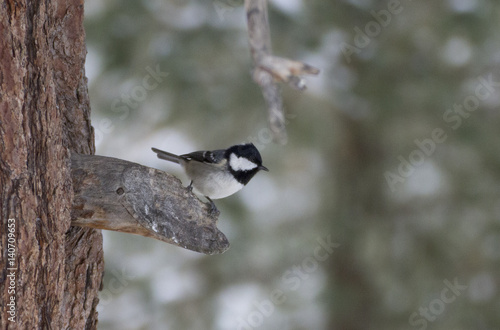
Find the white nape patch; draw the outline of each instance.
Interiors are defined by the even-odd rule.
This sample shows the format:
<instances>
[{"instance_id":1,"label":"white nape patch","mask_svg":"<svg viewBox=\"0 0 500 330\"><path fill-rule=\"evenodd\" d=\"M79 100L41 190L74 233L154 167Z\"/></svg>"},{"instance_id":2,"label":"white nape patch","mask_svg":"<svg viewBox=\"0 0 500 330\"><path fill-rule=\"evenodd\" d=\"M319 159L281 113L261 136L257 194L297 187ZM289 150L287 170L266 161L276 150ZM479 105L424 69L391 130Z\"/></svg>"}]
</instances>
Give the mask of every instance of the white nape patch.
<instances>
[{"instance_id":1,"label":"white nape patch","mask_svg":"<svg viewBox=\"0 0 500 330\"><path fill-rule=\"evenodd\" d=\"M258 165L254 163L243 157L238 157L233 152L230 156L229 164L231 168L235 171L248 171L256 168Z\"/></svg>"}]
</instances>

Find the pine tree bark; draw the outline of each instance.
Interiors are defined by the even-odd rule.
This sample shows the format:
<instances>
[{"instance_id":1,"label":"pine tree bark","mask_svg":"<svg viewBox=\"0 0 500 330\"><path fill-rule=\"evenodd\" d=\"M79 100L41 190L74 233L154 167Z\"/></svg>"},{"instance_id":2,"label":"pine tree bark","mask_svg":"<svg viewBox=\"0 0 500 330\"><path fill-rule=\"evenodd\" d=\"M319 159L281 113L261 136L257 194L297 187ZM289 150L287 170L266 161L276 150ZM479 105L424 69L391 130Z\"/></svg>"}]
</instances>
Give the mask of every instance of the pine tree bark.
<instances>
[{"instance_id":1,"label":"pine tree bark","mask_svg":"<svg viewBox=\"0 0 500 330\"><path fill-rule=\"evenodd\" d=\"M102 236L100 230L70 227L70 214L73 198L70 161L71 152L94 154L93 132L90 122L90 109L84 67L86 51L83 24L83 0L14 1L7 0L0 5L0 197L1 205L0 250L0 329L95 329L97 322L98 291L101 284L103 268Z\"/></svg>"}]
</instances>

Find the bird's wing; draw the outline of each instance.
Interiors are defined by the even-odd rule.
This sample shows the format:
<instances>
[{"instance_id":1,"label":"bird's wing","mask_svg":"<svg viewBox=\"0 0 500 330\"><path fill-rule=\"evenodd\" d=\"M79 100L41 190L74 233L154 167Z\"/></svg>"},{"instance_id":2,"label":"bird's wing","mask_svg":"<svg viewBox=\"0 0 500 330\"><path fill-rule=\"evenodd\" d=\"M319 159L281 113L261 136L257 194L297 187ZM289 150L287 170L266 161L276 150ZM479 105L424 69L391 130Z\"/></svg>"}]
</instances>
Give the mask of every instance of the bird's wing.
<instances>
[{"instance_id":1,"label":"bird's wing","mask_svg":"<svg viewBox=\"0 0 500 330\"><path fill-rule=\"evenodd\" d=\"M187 160L195 160L197 161L211 164L220 162L224 157L225 151L226 150L215 150L213 151L197 151L187 154L181 155L180 157Z\"/></svg>"}]
</instances>

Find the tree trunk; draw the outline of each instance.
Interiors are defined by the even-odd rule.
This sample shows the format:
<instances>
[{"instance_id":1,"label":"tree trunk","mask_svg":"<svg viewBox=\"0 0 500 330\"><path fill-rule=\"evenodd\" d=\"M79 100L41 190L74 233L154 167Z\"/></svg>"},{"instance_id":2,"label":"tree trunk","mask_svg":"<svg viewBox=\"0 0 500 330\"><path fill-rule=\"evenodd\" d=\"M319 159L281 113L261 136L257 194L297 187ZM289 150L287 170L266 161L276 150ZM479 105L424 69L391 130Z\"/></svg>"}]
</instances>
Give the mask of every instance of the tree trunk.
<instances>
[{"instance_id":1,"label":"tree trunk","mask_svg":"<svg viewBox=\"0 0 500 330\"><path fill-rule=\"evenodd\" d=\"M70 214L73 197L70 162L71 152L94 154L93 130L90 124L90 110L84 67L86 51L83 24L83 1L56 0L20 2L6 0L0 7L0 167L1 233L0 246L2 254L0 266L0 324L2 329L95 329L97 322L98 289L101 283L103 268L102 237L100 230L70 227Z\"/></svg>"},{"instance_id":2,"label":"tree trunk","mask_svg":"<svg viewBox=\"0 0 500 330\"><path fill-rule=\"evenodd\" d=\"M374 225L385 225L380 215L387 214L384 210L385 204L384 195L381 188L383 176L377 176L372 173L383 173L382 151L379 141L371 137L380 135L376 129L382 125L367 125L342 113L337 114L332 110L332 122L336 125L330 130L335 132L335 146L330 154L330 162L334 164L330 177L334 177L336 184L328 187L324 194L324 200L330 207L325 209L325 218L330 229L338 238L350 240L348 244L341 244L338 250L328 261L328 266L330 275L328 284L325 294L329 305L336 308L331 312L327 329L359 330L368 329L375 323L376 308L381 300L373 286L373 281L366 265L360 260L359 252L352 247L360 245L356 241L357 237L364 236L366 231L371 230Z\"/></svg>"}]
</instances>

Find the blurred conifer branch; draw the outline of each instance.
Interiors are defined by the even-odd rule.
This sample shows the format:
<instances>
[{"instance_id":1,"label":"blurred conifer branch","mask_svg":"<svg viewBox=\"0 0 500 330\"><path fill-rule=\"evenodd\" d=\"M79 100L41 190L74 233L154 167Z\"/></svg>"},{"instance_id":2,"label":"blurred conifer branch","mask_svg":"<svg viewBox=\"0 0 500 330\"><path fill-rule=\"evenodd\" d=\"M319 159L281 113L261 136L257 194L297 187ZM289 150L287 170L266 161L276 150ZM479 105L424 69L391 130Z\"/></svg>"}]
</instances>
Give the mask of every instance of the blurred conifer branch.
<instances>
[{"instance_id":1,"label":"blurred conifer branch","mask_svg":"<svg viewBox=\"0 0 500 330\"><path fill-rule=\"evenodd\" d=\"M277 82L283 82L289 84L293 89L304 90L306 87L305 83L301 76L306 75L318 75L320 70L304 63L284 58L273 56L271 53L271 41L267 10L267 0L245 0L245 7L247 15L249 42L253 59L255 64L255 68L253 74L253 79L261 88L268 107L270 128L273 133L274 141L282 144L286 144L287 138L285 123L285 118L281 95Z\"/></svg>"}]
</instances>

